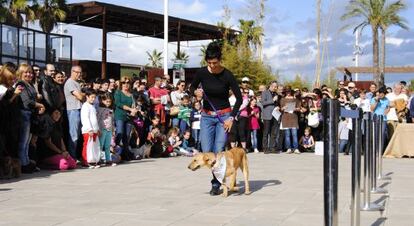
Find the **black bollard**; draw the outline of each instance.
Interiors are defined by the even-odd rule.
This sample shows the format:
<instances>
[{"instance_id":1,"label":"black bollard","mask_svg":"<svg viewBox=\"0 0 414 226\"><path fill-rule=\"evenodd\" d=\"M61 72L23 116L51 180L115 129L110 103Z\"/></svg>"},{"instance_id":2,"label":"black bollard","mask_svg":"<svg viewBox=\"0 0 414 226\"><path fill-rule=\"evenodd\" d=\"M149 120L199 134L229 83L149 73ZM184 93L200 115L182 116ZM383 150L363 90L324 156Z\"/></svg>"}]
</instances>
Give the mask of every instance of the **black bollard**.
<instances>
[{"instance_id":1,"label":"black bollard","mask_svg":"<svg viewBox=\"0 0 414 226\"><path fill-rule=\"evenodd\" d=\"M361 160L362 138L362 131L361 127L362 121L362 111L363 110L359 109L359 117L352 119L354 135L354 142L352 156L352 188L351 211L351 226L360 226L360 196L361 166Z\"/></svg>"},{"instance_id":2,"label":"black bollard","mask_svg":"<svg viewBox=\"0 0 414 226\"><path fill-rule=\"evenodd\" d=\"M338 203L338 152L338 124L340 107L338 100L327 99L323 99L322 110L324 122L324 128L323 132L324 136L324 226L338 226L338 213L337 209Z\"/></svg>"}]
</instances>

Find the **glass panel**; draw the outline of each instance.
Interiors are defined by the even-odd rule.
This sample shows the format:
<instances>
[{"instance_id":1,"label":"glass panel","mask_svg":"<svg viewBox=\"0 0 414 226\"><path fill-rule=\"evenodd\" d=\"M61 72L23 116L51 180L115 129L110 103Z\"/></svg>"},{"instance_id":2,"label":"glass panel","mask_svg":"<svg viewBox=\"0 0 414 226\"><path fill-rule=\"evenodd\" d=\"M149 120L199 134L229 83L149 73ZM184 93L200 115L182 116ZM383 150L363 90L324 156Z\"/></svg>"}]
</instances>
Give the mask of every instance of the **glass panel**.
<instances>
[{"instance_id":1,"label":"glass panel","mask_svg":"<svg viewBox=\"0 0 414 226\"><path fill-rule=\"evenodd\" d=\"M1 60L2 60L2 64L4 64L10 62L16 65L17 65L17 58L13 58L5 57L3 56Z\"/></svg>"},{"instance_id":2,"label":"glass panel","mask_svg":"<svg viewBox=\"0 0 414 226\"><path fill-rule=\"evenodd\" d=\"M41 61L46 61L46 35L42 33L35 32L35 59Z\"/></svg>"},{"instance_id":3,"label":"glass panel","mask_svg":"<svg viewBox=\"0 0 414 226\"><path fill-rule=\"evenodd\" d=\"M17 56L18 38L18 32L17 28L9 26L3 24L2 29L2 54L14 56Z\"/></svg>"},{"instance_id":4,"label":"glass panel","mask_svg":"<svg viewBox=\"0 0 414 226\"><path fill-rule=\"evenodd\" d=\"M27 61L32 61L33 59L33 34L34 36L33 31L22 29L20 29L19 36L19 44L20 42L19 55L20 59Z\"/></svg>"},{"instance_id":5,"label":"glass panel","mask_svg":"<svg viewBox=\"0 0 414 226\"><path fill-rule=\"evenodd\" d=\"M51 35L51 39L52 47L51 53L55 60L55 62L59 62L59 60L69 60L70 56L70 38L68 37L61 36Z\"/></svg>"}]
</instances>

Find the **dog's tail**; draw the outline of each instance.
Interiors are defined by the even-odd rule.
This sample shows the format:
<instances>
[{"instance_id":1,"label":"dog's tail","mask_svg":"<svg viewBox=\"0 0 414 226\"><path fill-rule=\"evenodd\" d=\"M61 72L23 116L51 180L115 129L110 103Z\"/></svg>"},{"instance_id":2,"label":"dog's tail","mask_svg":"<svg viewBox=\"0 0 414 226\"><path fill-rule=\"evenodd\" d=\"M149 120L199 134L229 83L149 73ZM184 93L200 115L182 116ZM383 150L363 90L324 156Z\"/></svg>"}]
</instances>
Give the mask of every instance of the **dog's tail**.
<instances>
[{"instance_id":1,"label":"dog's tail","mask_svg":"<svg viewBox=\"0 0 414 226\"><path fill-rule=\"evenodd\" d=\"M241 167L243 172L246 176L247 178L245 179L248 179L249 175L248 163L247 154L244 152L242 159L242 167Z\"/></svg>"}]
</instances>

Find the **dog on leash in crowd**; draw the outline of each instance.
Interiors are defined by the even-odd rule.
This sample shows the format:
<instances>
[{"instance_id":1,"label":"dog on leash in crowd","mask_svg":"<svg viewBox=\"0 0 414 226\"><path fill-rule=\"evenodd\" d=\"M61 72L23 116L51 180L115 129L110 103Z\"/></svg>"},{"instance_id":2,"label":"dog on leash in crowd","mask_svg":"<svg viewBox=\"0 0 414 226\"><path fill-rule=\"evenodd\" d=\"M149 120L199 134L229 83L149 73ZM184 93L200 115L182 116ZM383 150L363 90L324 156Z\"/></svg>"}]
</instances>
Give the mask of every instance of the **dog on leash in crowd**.
<instances>
[{"instance_id":1,"label":"dog on leash in crowd","mask_svg":"<svg viewBox=\"0 0 414 226\"><path fill-rule=\"evenodd\" d=\"M7 156L0 160L0 179L8 179L17 178L21 176L21 165L19 160L18 159L14 159L9 156Z\"/></svg>"},{"instance_id":2,"label":"dog on leash in crowd","mask_svg":"<svg viewBox=\"0 0 414 226\"><path fill-rule=\"evenodd\" d=\"M227 151L218 153L216 156L213 152L205 153L200 153L195 155L188 166L190 170L194 171L204 166L210 169L218 165L219 160L224 157L226 160L226 168L225 177L221 186L223 190L222 197L228 197L228 191L232 191L236 192L240 189L236 185L237 170L240 168L244 176L245 186L245 194L247 195L251 194L248 178L249 177L248 162L247 156L245 150L242 148L233 148ZM226 178L229 178L229 187L227 187L226 182Z\"/></svg>"}]
</instances>

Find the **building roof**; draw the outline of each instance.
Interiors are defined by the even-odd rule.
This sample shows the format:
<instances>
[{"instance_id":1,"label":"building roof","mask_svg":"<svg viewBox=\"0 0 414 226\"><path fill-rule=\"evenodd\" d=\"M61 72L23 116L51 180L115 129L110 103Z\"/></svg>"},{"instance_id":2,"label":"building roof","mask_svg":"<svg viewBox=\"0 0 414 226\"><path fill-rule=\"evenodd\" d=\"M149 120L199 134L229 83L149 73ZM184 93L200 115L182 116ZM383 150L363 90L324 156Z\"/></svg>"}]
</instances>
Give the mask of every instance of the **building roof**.
<instances>
[{"instance_id":1,"label":"building roof","mask_svg":"<svg viewBox=\"0 0 414 226\"><path fill-rule=\"evenodd\" d=\"M107 32L120 32L157 38L163 38L164 24L164 15L151 12L100 2L92 1L90 2L86 2L69 4L71 10L64 22L67 23L75 23L78 25L95 28L102 29L103 23L103 12L106 11L106 26ZM175 17L169 16L169 41L182 41L205 40L222 38L222 33L217 26L188 20ZM235 35L236 31L234 30L230 30L231 35Z\"/></svg>"}]
</instances>

